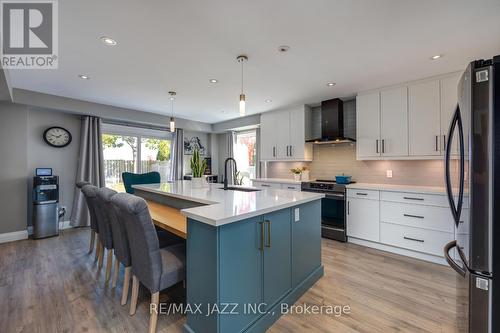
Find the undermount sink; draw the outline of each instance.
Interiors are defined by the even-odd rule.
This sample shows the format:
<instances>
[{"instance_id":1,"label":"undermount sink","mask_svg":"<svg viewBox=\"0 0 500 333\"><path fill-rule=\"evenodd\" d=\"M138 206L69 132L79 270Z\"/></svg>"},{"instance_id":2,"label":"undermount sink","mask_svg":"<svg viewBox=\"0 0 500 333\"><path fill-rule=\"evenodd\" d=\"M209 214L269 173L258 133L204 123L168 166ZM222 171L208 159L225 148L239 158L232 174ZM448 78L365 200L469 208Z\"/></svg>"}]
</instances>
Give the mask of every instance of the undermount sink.
<instances>
[{"instance_id":1,"label":"undermount sink","mask_svg":"<svg viewBox=\"0 0 500 333\"><path fill-rule=\"evenodd\" d=\"M248 192L252 192L261 191L260 189L244 187L240 187L230 186L226 189L229 190L239 191ZM223 187L219 188L224 190L224 188Z\"/></svg>"}]
</instances>

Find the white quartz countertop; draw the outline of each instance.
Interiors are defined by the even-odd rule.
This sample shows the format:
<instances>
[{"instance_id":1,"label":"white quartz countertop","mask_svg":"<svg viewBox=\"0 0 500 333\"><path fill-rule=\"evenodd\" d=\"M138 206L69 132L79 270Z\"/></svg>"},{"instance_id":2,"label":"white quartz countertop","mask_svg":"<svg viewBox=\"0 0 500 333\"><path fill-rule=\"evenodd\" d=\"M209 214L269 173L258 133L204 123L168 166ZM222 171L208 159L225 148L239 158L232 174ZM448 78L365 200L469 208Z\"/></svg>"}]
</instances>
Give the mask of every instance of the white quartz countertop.
<instances>
[{"instance_id":1,"label":"white quartz countertop","mask_svg":"<svg viewBox=\"0 0 500 333\"><path fill-rule=\"evenodd\" d=\"M297 181L293 179L281 178L254 178L256 179L251 179L251 181L263 182L272 183L289 184L300 185L301 183L301 181Z\"/></svg>"},{"instance_id":2,"label":"white quartz countertop","mask_svg":"<svg viewBox=\"0 0 500 333\"><path fill-rule=\"evenodd\" d=\"M135 189L199 203L204 205L199 207L189 208L181 210L182 214L188 217L214 226L218 226L248 218L291 207L323 198L325 194L307 192L291 191L276 189L260 189L254 192L247 192L230 190L224 191L221 184L208 184L203 188L192 188L191 181L177 181L172 183L167 183L140 185L133 185Z\"/></svg>"},{"instance_id":3,"label":"white quartz countertop","mask_svg":"<svg viewBox=\"0 0 500 333\"><path fill-rule=\"evenodd\" d=\"M386 184L364 183L354 183L346 186L349 189L355 189L378 190L388 191L417 193L428 194L446 194L446 187L421 186L405 185Z\"/></svg>"}]
</instances>

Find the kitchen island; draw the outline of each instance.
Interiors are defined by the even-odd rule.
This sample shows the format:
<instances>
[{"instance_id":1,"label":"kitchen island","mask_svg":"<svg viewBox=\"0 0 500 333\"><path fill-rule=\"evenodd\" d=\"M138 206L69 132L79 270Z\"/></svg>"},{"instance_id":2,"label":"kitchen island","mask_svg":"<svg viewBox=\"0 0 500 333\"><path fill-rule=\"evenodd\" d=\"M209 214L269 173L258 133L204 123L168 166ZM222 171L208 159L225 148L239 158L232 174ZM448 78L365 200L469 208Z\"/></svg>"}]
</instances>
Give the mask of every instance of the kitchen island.
<instances>
[{"instance_id":1,"label":"kitchen island","mask_svg":"<svg viewBox=\"0 0 500 333\"><path fill-rule=\"evenodd\" d=\"M192 188L190 180L177 182L134 186L135 194L149 200L179 209L187 218L187 273L186 332L263 332L280 317L282 304L292 304L323 275L323 266L321 262L321 199L323 194L272 189L223 190L221 184L211 184L201 189Z\"/></svg>"}]
</instances>

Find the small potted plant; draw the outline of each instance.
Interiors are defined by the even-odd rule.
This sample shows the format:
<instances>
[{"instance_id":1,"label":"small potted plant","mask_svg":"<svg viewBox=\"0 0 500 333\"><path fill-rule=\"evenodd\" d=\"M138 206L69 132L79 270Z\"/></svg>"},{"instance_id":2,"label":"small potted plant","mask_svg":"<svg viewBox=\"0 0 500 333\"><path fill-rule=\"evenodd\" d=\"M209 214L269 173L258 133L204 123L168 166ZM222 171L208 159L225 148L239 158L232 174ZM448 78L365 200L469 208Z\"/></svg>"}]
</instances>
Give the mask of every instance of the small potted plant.
<instances>
[{"instance_id":1,"label":"small potted plant","mask_svg":"<svg viewBox=\"0 0 500 333\"><path fill-rule=\"evenodd\" d=\"M292 172L295 181L299 181L301 180L301 176L303 169L303 168L299 167L301 168L293 168L289 170Z\"/></svg>"},{"instance_id":2,"label":"small potted plant","mask_svg":"<svg viewBox=\"0 0 500 333\"><path fill-rule=\"evenodd\" d=\"M201 160L199 149L195 149L192 157L190 163L192 174L192 187L195 188L202 188L204 185L204 174L207 167L207 162L205 159Z\"/></svg>"},{"instance_id":3,"label":"small potted plant","mask_svg":"<svg viewBox=\"0 0 500 333\"><path fill-rule=\"evenodd\" d=\"M309 177L310 173L309 169L307 167L303 167L302 169L301 178L302 181L309 181Z\"/></svg>"}]
</instances>

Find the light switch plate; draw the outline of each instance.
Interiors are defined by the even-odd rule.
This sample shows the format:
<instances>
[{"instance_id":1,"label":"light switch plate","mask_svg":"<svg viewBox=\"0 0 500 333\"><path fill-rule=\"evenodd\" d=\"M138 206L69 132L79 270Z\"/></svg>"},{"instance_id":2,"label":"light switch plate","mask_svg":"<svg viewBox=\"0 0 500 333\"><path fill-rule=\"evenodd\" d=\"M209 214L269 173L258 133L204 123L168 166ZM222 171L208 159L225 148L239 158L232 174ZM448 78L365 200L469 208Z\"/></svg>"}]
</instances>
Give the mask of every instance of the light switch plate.
<instances>
[{"instance_id":1,"label":"light switch plate","mask_svg":"<svg viewBox=\"0 0 500 333\"><path fill-rule=\"evenodd\" d=\"M299 222L300 218L300 210L299 208L295 208L294 213L295 216L294 219L295 222Z\"/></svg>"},{"instance_id":2,"label":"light switch plate","mask_svg":"<svg viewBox=\"0 0 500 333\"><path fill-rule=\"evenodd\" d=\"M393 176L393 171L389 169L387 170L386 171L386 177L388 178L392 178Z\"/></svg>"}]
</instances>

